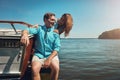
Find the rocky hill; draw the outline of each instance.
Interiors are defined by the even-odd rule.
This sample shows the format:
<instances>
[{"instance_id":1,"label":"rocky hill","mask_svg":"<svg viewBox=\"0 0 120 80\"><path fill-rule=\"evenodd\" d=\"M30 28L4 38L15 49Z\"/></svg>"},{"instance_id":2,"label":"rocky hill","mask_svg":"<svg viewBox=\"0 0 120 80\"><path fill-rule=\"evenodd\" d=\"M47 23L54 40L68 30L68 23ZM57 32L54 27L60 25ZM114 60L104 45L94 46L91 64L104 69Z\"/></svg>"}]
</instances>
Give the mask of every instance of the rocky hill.
<instances>
[{"instance_id":1,"label":"rocky hill","mask_svg":"<svg viewBox=\"0 0 120 80\"><path fill-rule=\"evenodd\" d=\"M98 39L120 39L120 29L115 29L107 31L104 32L100 35L99 35Z\"/></svg>"}]
</instances>

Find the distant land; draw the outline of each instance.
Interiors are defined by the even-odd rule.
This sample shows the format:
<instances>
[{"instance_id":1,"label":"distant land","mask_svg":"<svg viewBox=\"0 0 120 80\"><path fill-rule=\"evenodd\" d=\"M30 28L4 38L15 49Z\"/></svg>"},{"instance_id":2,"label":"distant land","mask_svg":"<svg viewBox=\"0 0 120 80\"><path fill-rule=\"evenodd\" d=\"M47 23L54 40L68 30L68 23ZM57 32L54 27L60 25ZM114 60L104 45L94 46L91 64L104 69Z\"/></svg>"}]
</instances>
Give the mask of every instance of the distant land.
<instances>
[{"instance_id":1,"label":"distant land","mask_svg":"<svg viewBox=\"0 0 120 80\"><path fill-rule=\"evenodd\" d=\"M120 29L114 29L112 30L106 31L99 35L98 38L99 39L120 39Z\"/></svg>"}]
</instances>

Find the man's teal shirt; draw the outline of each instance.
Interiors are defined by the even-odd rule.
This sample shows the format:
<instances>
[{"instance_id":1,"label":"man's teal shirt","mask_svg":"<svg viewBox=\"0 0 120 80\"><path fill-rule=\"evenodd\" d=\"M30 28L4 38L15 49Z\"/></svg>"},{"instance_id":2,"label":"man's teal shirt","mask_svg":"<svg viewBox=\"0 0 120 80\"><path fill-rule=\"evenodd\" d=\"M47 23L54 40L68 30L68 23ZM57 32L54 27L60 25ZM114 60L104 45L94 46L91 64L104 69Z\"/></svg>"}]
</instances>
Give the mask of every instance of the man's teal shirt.
<instances>
[{"instance_id":1,"label":"man's teal shirt","mask_svg":"<svg viewBox=\"0 0 120 80\"><path fill-rule=\"evenodd\" d=\"M34 50L34 55L38 56L40 58L47 58L54 50L58 52L59 52L61 44L60 43L60 38L59 34L58 34L54 32L53 33L54 27L50 28L46 28L45 24L44 26L40 26L37 28L29 28L25 29L28 30L29 34L33 34L35 37L35 43L34 47L35 51Z\"/></svg>"}]
</instances>

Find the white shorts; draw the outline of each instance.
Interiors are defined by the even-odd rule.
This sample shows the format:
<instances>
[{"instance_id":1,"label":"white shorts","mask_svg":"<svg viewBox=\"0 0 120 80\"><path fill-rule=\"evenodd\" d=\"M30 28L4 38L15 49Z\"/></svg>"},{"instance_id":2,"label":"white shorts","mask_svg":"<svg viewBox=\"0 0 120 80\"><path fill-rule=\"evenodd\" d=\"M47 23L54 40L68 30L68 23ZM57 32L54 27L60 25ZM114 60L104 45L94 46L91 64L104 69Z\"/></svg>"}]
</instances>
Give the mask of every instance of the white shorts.
<instances>
[{"instance_id":1,"label":"white shorts","mask_svg":"<svg viewBox=\"0 0 120 80\"><path fill-rule=\"evenodd\" d=\"M43 58L41 59L37 56L33 56L32 61L32 62L37 61L41 63L43 65L44 65L44 61L48 58ZM54 61L58 61L59 63L59 59L58 56L56 56L51 60Z\"/></svg>"}]
</instances>

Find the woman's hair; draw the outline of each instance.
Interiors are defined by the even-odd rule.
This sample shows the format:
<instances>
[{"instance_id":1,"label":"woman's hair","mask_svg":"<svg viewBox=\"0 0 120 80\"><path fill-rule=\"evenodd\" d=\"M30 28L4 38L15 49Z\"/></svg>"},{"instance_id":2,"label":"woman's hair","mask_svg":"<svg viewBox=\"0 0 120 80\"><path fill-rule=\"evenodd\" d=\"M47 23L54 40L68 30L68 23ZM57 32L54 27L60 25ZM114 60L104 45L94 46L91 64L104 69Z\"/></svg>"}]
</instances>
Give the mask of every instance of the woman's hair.
<instances>
[{"instance_id":1,"label":"woman's hair","mask_svg":"<svg viewBox=\"0 0 120 80\"><path fill-rule=\"evenodd\" d=\"M66 13L64 14L63 14L61 18L57 21L58 23L58 27L57 28L59 32L59 34L63 33L64 32L65 37L69 35L70 30L72 29L73 23L73 19L71 15L72 14Z\"/></svg>"}]
</instances>

